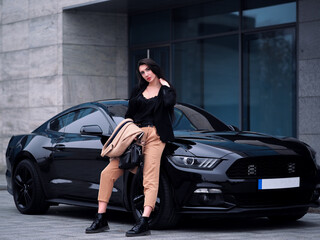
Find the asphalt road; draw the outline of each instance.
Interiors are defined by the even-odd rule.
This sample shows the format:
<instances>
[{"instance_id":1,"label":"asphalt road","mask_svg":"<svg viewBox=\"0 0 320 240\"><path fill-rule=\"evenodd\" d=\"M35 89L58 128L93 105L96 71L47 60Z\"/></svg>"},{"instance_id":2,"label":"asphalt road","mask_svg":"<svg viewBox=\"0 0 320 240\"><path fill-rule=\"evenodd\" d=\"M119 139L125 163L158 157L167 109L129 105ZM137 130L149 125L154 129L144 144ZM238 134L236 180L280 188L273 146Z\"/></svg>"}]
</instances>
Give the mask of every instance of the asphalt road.
<instances>
[{"instance_id":1,"label":"asphalt road","mask_svg":"<svg viewBox=\"0 0 320 240\"><path fill-rule=\"evenodd\" d=\"M110 231L97 234L84 234L85 228L89 226L95 213L95 209L85 208L63 205L51 207L46 215L21 215L15 207L11 194L4 190L3 183L0 189L0 240L16 239L27 240L43 239L47 240L70 239L129 239L124 236L126 231L132 227L134 221L130 214L118 212L109 212L109 219ZM134 239L173 239L171 240L184 239L214 239L227 240L250 239L266 239L270 240L279 239L284 239L288 240L297 239L320 239L320 213L309 213L299 221L289 224L275 224L264 218L257 219L231 220L220 221L207 219L199 220L200 219L187 218L174 229L168 230L152 230L152 235L147 237L138 237Z\"/></svg>"}]
</instances>

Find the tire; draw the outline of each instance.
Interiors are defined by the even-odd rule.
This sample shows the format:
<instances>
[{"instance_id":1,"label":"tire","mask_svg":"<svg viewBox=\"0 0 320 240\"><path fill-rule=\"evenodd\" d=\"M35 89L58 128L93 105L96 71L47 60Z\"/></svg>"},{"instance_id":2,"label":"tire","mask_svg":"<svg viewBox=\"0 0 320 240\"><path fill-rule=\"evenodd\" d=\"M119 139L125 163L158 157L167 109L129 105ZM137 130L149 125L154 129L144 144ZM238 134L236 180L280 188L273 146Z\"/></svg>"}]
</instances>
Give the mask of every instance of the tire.
<instances>
[{"instance_id":1,"label":"tire","mask_svg":"<svg viewBox=\"0 0 320 240\"><path fill-rule=\"evenodd\" d=\"M269 220L273 222L279 223L283 223L292 222L296 221L302 218L307 212L306 210L305 212L293 214L282 215L268 216Z\"/></svg>"},{"instance_id":2,"label":"tire","mask_svg":"<svg viewBox=\"0 0 320 240\"><path fill-rule=\"evenodd\" d=\"M15 204L18 210L23 214L38 214L45 213L49 208L49 204L45 201L45 197L41 185L38 174L33 163L28 160L22 160L17 166L14 172L13 179L13 196Z\"/></svg>"},{"instance_id":3,"label":"tire","mask_svg":"<svg viewBox=\"0 0 320 240\"><path fill-rule=\"evenodd\" d=\"M173 200L172 194L167 178L161 174L159 184L159 189L154 211L151 214L149 220L149 227L152 229L165 229L174 227L178 222L178 217L175 210ZM140 218L143 212L144 198L143 190L142 177L137 174L133 178L131 185L130 198L131 205L134 218L137 220Z\"/></svg>"}]
</instances>

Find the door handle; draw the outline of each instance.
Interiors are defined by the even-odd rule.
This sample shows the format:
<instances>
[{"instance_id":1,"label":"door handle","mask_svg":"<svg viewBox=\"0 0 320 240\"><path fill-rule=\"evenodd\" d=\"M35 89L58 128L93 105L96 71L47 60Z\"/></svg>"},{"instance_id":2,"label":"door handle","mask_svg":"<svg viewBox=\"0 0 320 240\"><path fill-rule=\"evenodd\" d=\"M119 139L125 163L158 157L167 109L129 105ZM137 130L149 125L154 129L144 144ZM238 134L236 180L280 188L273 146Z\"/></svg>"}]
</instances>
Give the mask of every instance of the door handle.
<instances>
[{"instance_id":1,"label":"door handle","mask_svg":"<svg viewBox=\"0 0 320 240\"><path fill-rule=\"evenodd\" d=\"M61 150L65 149L65 145L63 144L56 144L54 147L55 150Z\"/></svg>"}]
</instances>

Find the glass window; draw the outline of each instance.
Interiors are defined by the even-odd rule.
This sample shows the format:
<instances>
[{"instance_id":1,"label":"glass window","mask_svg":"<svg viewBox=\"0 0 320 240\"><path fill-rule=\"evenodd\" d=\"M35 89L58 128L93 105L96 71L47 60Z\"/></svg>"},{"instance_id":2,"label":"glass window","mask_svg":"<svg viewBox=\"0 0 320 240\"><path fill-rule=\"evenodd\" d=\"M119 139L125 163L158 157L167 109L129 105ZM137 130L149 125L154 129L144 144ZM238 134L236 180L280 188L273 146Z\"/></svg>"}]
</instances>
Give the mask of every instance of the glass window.
<instances>
[{"instance_id":1,"label":"glass window","mask_svg":"<svg viewBox=\"0 0 320 240\"><path fill-rule=\"evenodd\" d=\"M230 131L229 127L228 127L222 122L207 112L194 106L186 105L176 104L174 111L175 117L174 121L173 126L174 131L196 131L194 130L201 131Z\"/></svg>"},{"instance_id":2,"label":"glass window","mask_svg":"<svg viewBox=\"0 0 320 240\"><path fill-rule=\"evenodd\" d=\"M87 125L99 125L105 134L110 134L110 126L106 118L99 110L92 108L86 108L78 110L69 113L67 116L65 128L65 132L68 133L80 134L80 130L82 126Z\"/></svg>"},{"instance_id":3,"label":"glass window","mask_svg":"<svg viewBox=\"0 0 320 240\"><path fill-rule=\"evenodd\" d=\"M173 45L173 75L176 91L177 89L177 100L182 102L191 103L195 105L203 107L202 101L203 93L203 82L201 77L202 69L202 60L201 41L193 41L189 42L179 43Z\"/></svg>"},{"instance_id":4,"label":"glass window","mask_svg":"<svg viewBox=\"0 0 320 240\"><path fill-rule=\"evenodd\" d=\"M263 1L261 0L250 0L245 2L245 9L243 12L243 27L246 29L250 29L254 28L287 23L291 23L296 21L296 1L280 0Z\"/></svg>"},{"instance_id":5,"label":"glass window","mask_svg":"<svg viewBox=\"0 0 320 240\"><path fill-rule=\"evenodd\" d=\"M204 108L225 122L239 127L239 91L240 87L239 80L239 61L238 38L237 34L230 36L215 38L204 41L203 80L204 78Z\"/></svg>"},{"instance_id":6,"label":"glass window","mask_svg":"<svg viewBox=\"0 0 320 240\"><path fill-rule=\"evenodd\" d=\"M212 1L207 3L189 6L188 7L178 8L173 10L173 20L174 32L173 30L174 39L188 38L201 36L230 31L238 30L239 22L239 0L225 0L223 1Z\"/></svg>"},{"instance_id":7,"label":"glass window","mask_svg":"<svg viewBox=\"0 0 320 240\"><path fill-rule=\"evenodd\" d=\"M174 44L174 80L177 91L178 100L182 102L190 103L204 108L225 122L239 127L239 65L238 36L236 35L222 37Z\"/></svg>"},{"instance_id":8,"label":"glass window","mask_svg":"<svg viewBox=\"0 0 320 240\"><path fill-rule=\"evenodd\" d=\"M124 120L126 112L127 112L127 106L122 104L115 104L113 105L107 105L108 111L110 115L110 116L116 124L117 125L123 120Z\"/></svg>"},{"instance_id":9,"label":"glass window","mask_svg":"<svg viewBox=\"0 0 320 240\"><path fill-rule=\"evenodd\" d=\"M185 3L179 7L172 8L166 11L154 12L131 17L130 28L130 66L130 77L131 89L136 82L134 69L138 58L145 57L148 48L151 58L158 58L153 53L157 49L164 49L167 53L166 58L155 59L167 71L171 81L177 90L177 100L185 103L189 103L203 108L228 124L240 127L245 130L260 131L277 135L287 135L296 136L296 42L295 31L297 4L297 0L210 0L192 4ZM144 37L145 25L157 30ZM265 102L272 102L271 106L267 106ZM154 23L149 19L158 19ZM183 117L183 123L188 124Z\"/></svg>"},{"instance_id":10,"label":"glass window","mask_svg":"<svg viewBox=\"0 0 320 240\"><path fill-rule=\"evenodd\" d=\"M295 132L296 106L295 102L296 96L296 77L295 54L295 30L293 28L282 30L276 30L258 34L248 35L244 37L244 88L244 129L249 130L269 133L276 135L294 136Z\"/></svg>"},{"instance_id":11,"label":"glass window","mask_svg":"<svg viewBox=\"0 0 320 240\"><path fill-rule=\"evenodd\" d=\"M168 10L166 11L154 12L140 15L130 16L130 41L131 45L160 42L166 41L170 40L170 11Z\"/></svg>"},{"instance_id":12,"label":"glass window","mask_svg":"<svg viewBox=\"0 0 320 240\"><path fill-rule=\"evenodd\" d=\"M51 121L49 125L49 129L53 131L60 132L64 132L66 123L66 119L68 118L68 114L61 116Z\"/></svg>"}]
</instances>

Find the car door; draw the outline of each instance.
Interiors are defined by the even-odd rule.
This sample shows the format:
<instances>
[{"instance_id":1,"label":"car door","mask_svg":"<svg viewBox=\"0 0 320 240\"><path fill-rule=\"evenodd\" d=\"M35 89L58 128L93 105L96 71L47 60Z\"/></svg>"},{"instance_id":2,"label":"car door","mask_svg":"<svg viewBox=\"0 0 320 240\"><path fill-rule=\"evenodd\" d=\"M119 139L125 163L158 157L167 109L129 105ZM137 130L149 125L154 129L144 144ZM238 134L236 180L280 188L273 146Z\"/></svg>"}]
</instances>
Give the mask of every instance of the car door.
<instances>
[{"instance_id":1,"label":"car door","mask_svg":"<svg viewBox=\"0 0 320 240\"><path fill-rule=\"evenodd\" d=\"M81 127L85 125L98 125L102 130L104 135L111 135L112 130L109 123L106 113L99 108L87 107L68 113L64 120L65 120L65 124L63 136L56 140L53 146L53 157L52 170L54 173L55 179L51 180L55 187L57 197L70 199L85 200L92 200L96 201L99 187L100 173L107 165L109 162L109 158L101 158L100 153L103 145L100 136L93 136L81 135L80 132Z\"/></svg>"}]
</instances>

